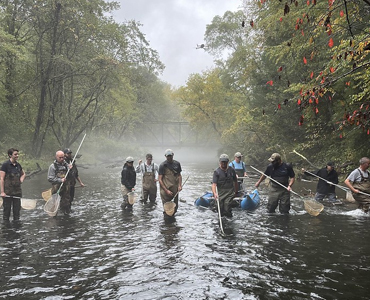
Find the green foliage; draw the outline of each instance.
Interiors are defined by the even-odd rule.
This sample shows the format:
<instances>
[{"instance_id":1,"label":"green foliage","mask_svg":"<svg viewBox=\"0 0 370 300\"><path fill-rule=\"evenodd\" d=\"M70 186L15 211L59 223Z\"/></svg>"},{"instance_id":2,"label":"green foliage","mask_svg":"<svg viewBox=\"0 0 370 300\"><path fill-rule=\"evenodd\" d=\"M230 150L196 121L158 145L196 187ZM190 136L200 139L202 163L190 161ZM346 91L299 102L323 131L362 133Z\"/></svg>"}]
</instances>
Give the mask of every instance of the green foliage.
<instances>
[{"instance_id":1,"label":"green foliage","mask_svg":"<svg viewBox=\"0 0 370 300\"><path fill-rule=\"evenodd\" d=\"M221 77L221 71L217 69L210 72L205 72L201 75L193 75L188 79L186 87L181 87L175 92L174 96L178 103L184 107L183 115L185 119L189 121L194 129L199 133L205 141L216 138L221 138L225 129L229 127L232 122L238 108L241 103L241 98L239 94L228 89L223 83Z\"/></svg>"},{"instance_id":2,"label":"green foliage","mask_svg":"<svg viewBox=\"0 0 370 300\"><path fill-rule=\"evenodd\" d=\"M152 49L140 30L140 24L134 21L118 24L108 16L113 10L118 8L118 3L98 0L90 1L84 0L80 1L68 0L60 2L43 0L37 1L8 1L0 3L0 104L0 111L5 130L1 130L0 139L4 144L20 145L22 149L37 157L41 157L43 152L48 152L71 145L80 139L82 133L88 131L118 139L131 134L140 120L148 115L147 108L155 104L149 100L144 108L142 103L149 99L167 101L152 97L165 88L160 85L156 77L164 68L156 51ZM158 108L157 115L162 114Z\"/></svg>"},{"instance_id":3,"label":"green foliage","mask_svg":"<svg viewBox=\"0 0 370 300\"><path fill-rule=\"evenodd\" d=\"M214 55L218 65L217 72L226 90L233 92L234 99L244 99L228 109L230 125L216 127L223 143L229 152L239 150L246 153L250 160L255 162L275 151L280 152L290 159L292 150L297 149L318 162L325 162L328 158L340 161L354 160L364 155L369 146L368 129L370 116L369 85L369 60L370 49L369 20L368 16L370 9L367 1L339 2L312 2L244 1L244 11L227 12L221 17L217 15L206 29L205 38L207 46L205 50ZM223 103L213 102L212 109L205 114L200 108L209 105L201 102L204 98L203 91L214 83L203 81L201 75L193 75L186 86L178 90L183 96L182 102L186 105L185 112L186 116L194 126L205 128L215 127L215 120L223 106ZM198 91L193 87L196 79L202 82L202 87Z\"/></svg>"}]
</instances>

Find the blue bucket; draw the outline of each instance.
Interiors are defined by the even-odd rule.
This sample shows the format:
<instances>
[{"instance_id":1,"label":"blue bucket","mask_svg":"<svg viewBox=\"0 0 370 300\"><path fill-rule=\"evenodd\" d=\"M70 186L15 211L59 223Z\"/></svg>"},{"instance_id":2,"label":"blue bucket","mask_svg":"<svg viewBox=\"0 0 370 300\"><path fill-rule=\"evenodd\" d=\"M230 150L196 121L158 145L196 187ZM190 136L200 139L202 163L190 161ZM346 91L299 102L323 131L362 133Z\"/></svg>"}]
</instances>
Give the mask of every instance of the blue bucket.
<instances>
[{"instance_id":1,"label":"blue bucket","mask_svg":"<svg viewBox=\"0 0 370 300\"><path fill-rule=\"evenodd\" d=\"M211 192L206 192L204 195L196 199L194 203L195 206L209 207L210 205L210 203L213 198L213 193Z\"/></svg>"},{"instance_id":2,"label":"blue bucket","mask_svg":"<svg viewBox=\"0 0 370 300\"><path fill-rule=\"evenodd\" d=\"M254 190L254 191L248 194L244 195L243 199L241 202L241 208L244 210L252 211L256 209L259 206L260 202L260 197L257 189Z\"/></svg>"}]
</instances>

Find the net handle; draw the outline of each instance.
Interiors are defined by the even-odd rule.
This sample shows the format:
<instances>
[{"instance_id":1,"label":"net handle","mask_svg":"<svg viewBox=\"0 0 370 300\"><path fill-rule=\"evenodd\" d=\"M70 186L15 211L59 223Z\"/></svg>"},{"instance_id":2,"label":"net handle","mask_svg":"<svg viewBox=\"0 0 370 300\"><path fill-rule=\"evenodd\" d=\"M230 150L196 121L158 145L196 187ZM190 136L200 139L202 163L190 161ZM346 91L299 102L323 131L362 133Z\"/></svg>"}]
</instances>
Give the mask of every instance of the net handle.
<instances>
[{"instance_id":1,"label":"net handle","mask_svg":"<svg viewBox=\"0 0 370 300\"><path fill-rule=\"evenodd\" d=\"M80 143L80 144L76 152L72 161L71 165L73 165L74 162L79 151L86 136L86 133L85 133L81 142ZM62 182L57 192L58 196L59 194L59 193L64 183L65 182ZM65 176L66 179L69 173L70 169L69 167Z\"/></svg>"}]
</instances>

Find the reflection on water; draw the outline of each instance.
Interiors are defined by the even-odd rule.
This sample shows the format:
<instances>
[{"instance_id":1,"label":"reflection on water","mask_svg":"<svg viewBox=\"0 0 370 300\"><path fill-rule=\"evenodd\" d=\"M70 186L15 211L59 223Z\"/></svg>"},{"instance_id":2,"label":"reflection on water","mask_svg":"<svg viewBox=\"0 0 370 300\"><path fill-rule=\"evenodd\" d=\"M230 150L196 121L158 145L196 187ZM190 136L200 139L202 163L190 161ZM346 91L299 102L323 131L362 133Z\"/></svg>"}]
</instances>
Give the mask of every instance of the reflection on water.
<instances>
[{"instance_id":1,"label":"reflection on water","mask_svg":"<svg viewBox=\"0 0 370 300\"><path fill-rule=\"evenodd\" d=\"M370 243L366 243L370 217L357 210L353 204L325 209L318 217L312 217L304 211L302 199L293 198L292 202L294 209L290 215L266 214L267 188L261 188L262 204L254 213L234 209L233 218L222 218L222 223L226 236L221 235L218 213L192 205L195 199L210 189L213 166L184 165L183 164L184 176L190 175L189 180L181 194L180 208L175 217L169 220L164 219L160 198L156 205L135 203L132 213L120 210L121 198L118 180L121 168L102 169L99 173L81 169L81 174L89 187L76 190L76 198L71 216L48 217L42 210L43 200L39 201L36 210L22 211L20 223L5 223L0 226L0 251L1 259L0 298L15 299L368 299L370 290L368 283L370 250ZM37 179L25 182L24 193L30 198L46 187L37 189ZM296 184L297 193L313 187ZM248 179L247 185L252 189L256 179Z\"/></svg>"}]
</instances>

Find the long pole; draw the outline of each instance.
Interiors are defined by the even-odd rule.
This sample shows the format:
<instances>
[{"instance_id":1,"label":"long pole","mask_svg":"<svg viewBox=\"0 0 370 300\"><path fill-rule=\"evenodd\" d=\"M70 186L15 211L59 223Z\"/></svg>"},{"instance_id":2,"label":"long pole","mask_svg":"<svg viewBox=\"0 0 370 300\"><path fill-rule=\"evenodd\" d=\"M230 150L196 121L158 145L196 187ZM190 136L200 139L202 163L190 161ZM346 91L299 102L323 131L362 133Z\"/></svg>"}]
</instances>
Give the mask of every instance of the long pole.
<instances>
[{"instance_id":1,"label":"long pole","mask_svg":"<svg viewBox=\"0 0 370 300\"><path fill-rule=\"evenodd\" d=\"M295 150L293 150L293 154L294 153L301 157L305 160L312 166L313 166L313 167L318 169L319 168L312 163L305 157L301 154L299 153Z\"/></svg>"},{"instance_id":2,"label":"long pole","mask_svg":"<svg viewBox=\"0 0 370 300\"><path fill-rule=\"evenodd\" d=\"M252 166L250 167L252 168L268 178L281 186L288 190L288 188L283 185L269 176L258 170ZM306 211L311 215L316 216L322 211L324 207L323 204L320 203L321 209L319 213L317 214L313 214L311 209L307 209L306 206L306 204L305 207ZM300 197L300 198L304 198L302 196L292 190L291 191L292 193ZM307 203L305 199L304 202L305 204ZM315 202L317 202L316 200Z\"/></svg>"},{"instance_id":3,"label":"long pole","mask_svg":"<svg viewBox=\"0 0 370 300\"><path fill-rule=\"evenodd\" d=\"M343 190L344 191L349 191L349 188L344 187L340 185L333 183L317 175L306 170L304 172L308 173L309 174L322 180L331 185L333 185Z\"/></svg>"},{"instance_id":4,"label":"long pole","mask_svg":"<svg viewBox=\"0 0 370 300\"><path fill-rule=\"evenodd\" d=\"M220 227L222 234L226 235L225 234L223 228L222 220L221 215L220 206L218 192L217 185L216 187L217 199L216 199L218 206L218 213L219 217Z\"/></svg>"},{"instance_id":5,"label":"long pole","mask_svg":"<svg viewBox=\"0 0 370 300\"><path fill-rule=\"evenodd\" d=\"M329 184L336 186L347 192L348 192L352 191L350 189L337 184L331 183L333 182L328 181L321 177L308 171L305 171L305 172L318 178L324 181ZM362 194L367 196L370 197L370 194L360 191L359 190L359 194Z\"/></svg>"},{"instance_id":6,"label":"long pole","mask_svg":"<svg viewBox=\"0 0 370 300\"><path fill-rule=\"evenodd\" d=\"M85 133L81 142L80 143L80 144L76 152L72 161L71 165L73 165L74 162L79 151L86 136L86 133ZM62 182L57 192L58 195L60 191L64 183L65 182ZM65 176L66 179L67 177L67 176L70 170L70 169L69 167Z\"/></svg>"},{"instance_id":7,"label":"long pole","mask_svg":"<svg viewBox=\"0 0 370 300\"><path fill-rule=\"evenodd\" d=\"M179 191L177 191L177 192L174 197L173 197L171 201L175 201L174 200L179 193ZM182 185L183 188L186 183L189 177L190 176L188 176Z\"/></svg>"},{"instance_id":8,"label":"long pole","mask_svg":"<svg viewBox=\"0 0 370 300\"><path fill-rule=\"evenodd\" d=\"M275 180L269 176L265 174L261 171L257 169L252 166L250 166L251 168L268 178L282 187L289 191L289 190L288 188L279 182ZM292 190L290 190L290 193L291 192L296 195L300 197L300 198L304 198L302 196Z\"/></svg>"}]
</instances>

